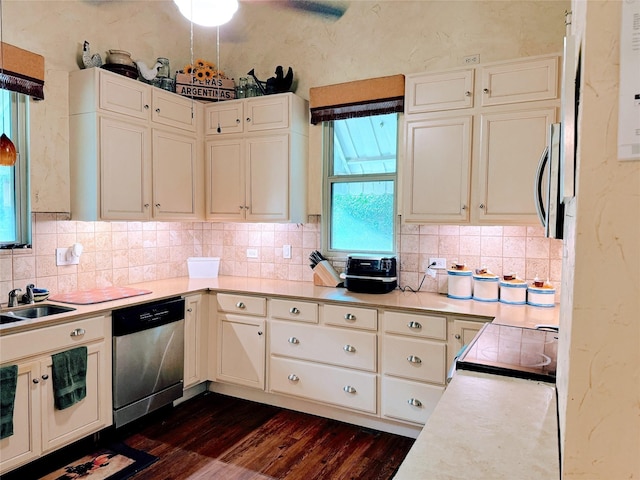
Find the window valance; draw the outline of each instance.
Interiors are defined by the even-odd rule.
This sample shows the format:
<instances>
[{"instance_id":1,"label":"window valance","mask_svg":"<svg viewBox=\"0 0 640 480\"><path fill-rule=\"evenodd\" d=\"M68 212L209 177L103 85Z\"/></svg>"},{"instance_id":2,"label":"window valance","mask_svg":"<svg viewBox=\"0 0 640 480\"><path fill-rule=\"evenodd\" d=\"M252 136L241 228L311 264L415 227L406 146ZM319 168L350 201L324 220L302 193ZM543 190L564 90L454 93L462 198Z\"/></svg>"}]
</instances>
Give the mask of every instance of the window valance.
<instances>
[{"instance_id":1,"label":"window valance","mask_svg":"<svg viewBox=\"0 0 640 480\"><path fill-rule=\"evenodd\" d=\"M2 42L0 52L0 88L28 95L40 100L44 100L44 57L42 56L6 43Z\"/></svg>"},{"instance_id":2,"label":"window valance","mask_svg":"<svg viewBox=\"0 0 640 480\"><path fill-rule=\"evenodd\" d=\"M325 86L310 88L310 101L311 123L315 124L326 121L398 112L402 112L404 108L404 100L405 78L403 74L374 78Z\"/></svg>"}]
</instances>

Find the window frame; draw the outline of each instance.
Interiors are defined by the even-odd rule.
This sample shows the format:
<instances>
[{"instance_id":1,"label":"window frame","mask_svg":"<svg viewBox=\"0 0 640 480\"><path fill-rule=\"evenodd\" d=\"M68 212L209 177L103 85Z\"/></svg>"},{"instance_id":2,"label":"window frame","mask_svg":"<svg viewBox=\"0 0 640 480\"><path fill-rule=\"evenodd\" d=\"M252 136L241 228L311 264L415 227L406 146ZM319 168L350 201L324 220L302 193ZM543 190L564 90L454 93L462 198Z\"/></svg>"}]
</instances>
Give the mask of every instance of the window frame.
<instances>
[{"instance_id":1,"label":"window frame","mask_svg":"<svg viewBox=\"0 0 640 480\"><path fill-rule=\"evenodd\" d=\"M333 160L334 144L334 120L322 122L322 138L323 152L322 156L323 166L321 231L322 235L322 250L324 254L334 257L345 257L349 255L361 253L374 256L392 256L397 254L397 245L398 225L397 216L398 202L399 166L400 162L399 155L399 138L401 126L400 114L396 113L397 130L396 137L396 165L395 172L383 174L378 173L374 174L333 175L334 158ZM390 251L382 250L362 250L354 251L331 248L331 234L332 224L331 199L332 185L339 183L372 182L380 181L393 181L392 234L391 242L393 247ZM377 115L365 115L369 117Z\"/></svg>"},{"instance_id":2,"label":"window frame","mask_svg":"<svg viewBox=\"0 0 640 480\"><path fill-rule=\"evenodd\" d=\"M10 136L16 148L17 154L16 164L12 167L0 167L14 169L14 192L17 236L16 241L7 241L0 238L0 249L27 248L31 247L32 241L30 190L29 145L29 96L21 93L2 91L9 94L11 105L11 129Z\"/></svg>"}]
</instances>

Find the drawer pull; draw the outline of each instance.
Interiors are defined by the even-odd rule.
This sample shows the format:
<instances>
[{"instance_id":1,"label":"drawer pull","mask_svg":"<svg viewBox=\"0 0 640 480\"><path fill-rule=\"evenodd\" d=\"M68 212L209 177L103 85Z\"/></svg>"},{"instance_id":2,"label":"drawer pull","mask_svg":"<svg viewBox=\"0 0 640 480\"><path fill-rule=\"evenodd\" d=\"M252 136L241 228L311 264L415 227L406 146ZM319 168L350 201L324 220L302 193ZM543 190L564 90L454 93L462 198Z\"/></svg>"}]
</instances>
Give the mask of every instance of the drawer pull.
<instances>
[{"instance_id":1,"label":"drawer pull","mask_svg":"<svg viewBox=\"0 0 640 480\"><path fill-rule=\"evenodd\" d=\"M49 378L48 374L44 374L41 376L42 380L47 380Z\"/></svg>"},{"instance_id":2,"label":"drawer pull","mask_svg":"<svg viewBox=\"0 0 640 480\"><path fill-rule=\"evenodd\" d=\"M297 382L299 381L299 377L297 375L293 374L289 374L287 378L291 381L293 382Z\"/></svg>"},{"instance_id":3,"label":"drawer pull","mask_svg":"<svg viewBox=\"0 0 640 480\"><path fill-rule=\"evenodd\" d=\"M422 407L422 402L419 400L414 398L410 398L407 402L409 405L418 407Z\"/></svg>"},{"instance_id":4,"label":"drawer pull","mask_svg":"<svg viewBox=\"0 0 640 480\"><path fill-rule=\"evenodd\" d=\"M82 328L77 328L72 331L71 330L70 336L73 337L82 336L86 333L84 329Z\"/></svg>"},{"instance_id":5,"label":"drawer pull","mask_svg":"<svg viewBox=\"0 0 640 480\"><path fill-rule=\"evenodd\" d=\"M355 346L349 345L348 344L343 347L343 350L350 353L354 353L356 350Z\"/></svg>"},{"instance_id":6,"label":"drawer pull","mask_svg":"<svg viewBox=\"0 0 640 480\"><path fill-rule=\"evenodd\" d=\"M293 307L290 309L290 313L294 315L298 315L300 312L299 308Z\"/></svg>"},{"instance_id":7,"label":"drawer pull","mask_svg":"<svg viewBox=\"0 0 640 480\"><path fill-rule=\"evenodd\" d=\"M241 309L245 309L246 307L244 303L242 302L238 302L236 305L237 308Z\"/></svg>"},{"instance_id":8,"label":"drawer pull","mask_svg":"<svg viewBox=\"0 0 640 480\"><path fill-rule=\"evenodd\" d=\"M299 339L298 339L295 337L290 337L288 340L288 342L292 344L296 344L296 345L300 343Z\"/></svg>"},{"instance_id":9,"label":"drawer pull","mask_svg":"<svg viewBox=\"0 0 640 480\"><path fill-rule=\"evenodd\" d=\"M407 324L409 328L414 329L421 329L422 327L422 326L419 322L413 321L411 321Z\"/></svg>"},{"instance_id":10,"label":"drawer pull","mask_svg":"<svg viewBox=\"0 0 640 480\"><path fill-rule=\"evenodd\" d=\"M343 391L350 394L354 394L356 393L356 389L353 387L348 385L344 387L343 386Z\"/></svg>"},{"instance_id":11,"label":"drawer pull","mask_svg":"<svg viewBox=\"0 0 640 480\"><path fill-rule=\"evenodd\" d=\"M419 357L412 355L410 355L407 359L410 363L419 364L423 363L422 362L422 361Z\"/></svg>"},{"instance_id":12,"label":"drawer pull","mask_svg":"<svg viewBox=\"0 0 640 480\"><path fill-rule=\"evenodd\" d=\"M348 314L345 314L344 319L350 321L354 321L356 320L356 316L350 313L346 313Z\"/></svg>"}]
</instances>

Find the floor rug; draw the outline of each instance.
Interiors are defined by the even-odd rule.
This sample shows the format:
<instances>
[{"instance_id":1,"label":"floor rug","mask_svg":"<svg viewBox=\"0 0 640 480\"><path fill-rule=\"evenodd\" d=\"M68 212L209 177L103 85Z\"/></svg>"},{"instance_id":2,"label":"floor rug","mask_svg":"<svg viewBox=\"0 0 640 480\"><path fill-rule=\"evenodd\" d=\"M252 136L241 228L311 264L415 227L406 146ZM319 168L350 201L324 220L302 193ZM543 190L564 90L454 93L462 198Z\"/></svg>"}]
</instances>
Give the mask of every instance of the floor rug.
<instances>
[{"instance_id":1,"label":"floor rug","mask_svg":"<svg viewBox=\"0 0 640 480\"><path fill-rule=\"evenodd\" d=\"M124 444L120 443L97 450L91 454L79 458L63 467L40 478L40 480L70 480L74 479L93 480L124 480L129 478L155 462L158 458L145 452L131 448Z\"/></svg>"}]
</instances>

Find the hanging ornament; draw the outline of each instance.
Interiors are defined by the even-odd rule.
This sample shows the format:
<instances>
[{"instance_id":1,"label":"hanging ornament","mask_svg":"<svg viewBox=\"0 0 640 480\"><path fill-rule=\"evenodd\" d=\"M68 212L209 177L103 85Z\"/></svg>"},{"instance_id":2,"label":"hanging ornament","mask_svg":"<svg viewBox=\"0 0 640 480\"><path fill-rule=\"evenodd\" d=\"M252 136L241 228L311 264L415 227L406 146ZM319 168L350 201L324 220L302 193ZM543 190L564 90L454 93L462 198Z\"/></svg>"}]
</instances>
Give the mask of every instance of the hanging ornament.
<instances>
[{"instance_id":1,"label":"hanging ornament","mask_svg":"<svg viewBox=\"0 0 640 480\"><path fill-rule=\"evenodd\" d=\"M0 138L0 166L14 166L16 162L17 158L17 153L14 144L4 132Z\"/></svg>"}]
</instances>

